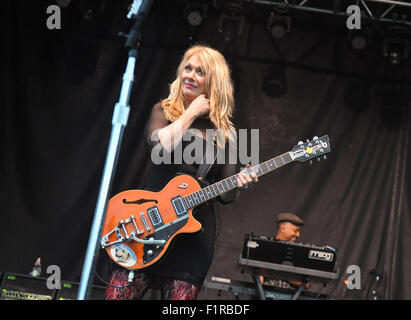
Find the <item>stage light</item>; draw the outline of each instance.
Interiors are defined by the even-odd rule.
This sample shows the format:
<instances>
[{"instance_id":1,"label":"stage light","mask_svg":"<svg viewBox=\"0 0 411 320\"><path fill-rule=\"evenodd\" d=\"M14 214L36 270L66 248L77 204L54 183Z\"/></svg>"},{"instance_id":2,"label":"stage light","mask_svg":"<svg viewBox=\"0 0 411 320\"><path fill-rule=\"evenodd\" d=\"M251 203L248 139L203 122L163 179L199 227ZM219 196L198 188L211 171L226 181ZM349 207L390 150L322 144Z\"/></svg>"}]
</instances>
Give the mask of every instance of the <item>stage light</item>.
<instances>
[{"instance_id":1,"label":"stage light","mask_svg":"<svg viewBox=\"0 0 411 320\"><path fill-rule=\"evenodd\" d=\"M409 41L407 40L400 40L389 38L385 38L384 41L383 48L384 52L384 56L388 58L389 62L395 65L397 65L401 63L403 59L404 59L408 58L409 52Z\"/></svg>"},{"instance_id":2,"label":"stage light","mask_svg":"<svg viewBox=\"0 0 411 320\"><path fill-rule=\"evenodd\" d=\"M285 70L285 66L281 63L273 63L267 70L264 74L263 81L263 87L262 89L265 94L270 97L277 98L285 94L287 90L287 84Z\"/></svg>"},{"instance_id":3,"label":"stage light","mask_svg":"<svg viewBox=\"0 0 411 320\"><path fill-rule=\"evenodd\" d=\"M107 6L107 0L89 0L84 2L80 2L80 9L82 12L82 16L83 20L88 21L90 22L94 20L98 17L104 14L105 11Z\"/></svg>"},{"instance_id":4,"label":"stage light","mask_svg":"<svg viewBox=\"0 0 411 320\"><path fill-rule=\"evenodd\" d=\"M349 32L349 39L354 49L359 51L364 49L370 44L371 40L371 33L369 30L365 29L360 29L362 30L354 30Z\"/></svg>"},{"instance_id":5,"label":"stage light","mask_svg":"<svg viewBox=\"0 0 411 320\"><path fill-rule=\"evenodd\" d=\"M201 23L203 18L199 11L193 10L195 11L190 11L187 16L187 20L191 26L199 26Z\"/></svg>"},{"instance_id":6,"label":"stage light","mask_svg":"<svg viewBox=\"0 0 411 320\"><path fill-rule=\"evenodd\" d=\"M225 41L229 42L234 39L233 38L237 36L241 36L243 32L245 21L244 17L240 16L230 16L225 14L221 14L219 20L219 32L222 33Z\"/></svg>"},{"instance_id":7,"label":"stage light","mask_svg":"<svg viewBox=\"0 0 411 320\"><path fill-rule=\"evenodd\" d=\"M220 13L219 17L218 30L223 36L224 40L228 42L232 41L235 37L243 35L244 25L245 25L244 10L241 1L236 1L228 0L226 1L213 1L215 7Z\"/></svg>"},{"instance_id":8,"label":"stage light","mask_svg":"<svg viewBox=\"0 0 411 320\"><path fill-rule=\"evenodd\" d=\"M352 44L353 48L357 50L361 50L365 48L367 45L367 41L364 35L361 34L357 34L352 37Z\"/></svg>"},{"instance_id":9,"label":"stage light","mask_svg":"<svg viewBox=\"0 0 411 320\"><path fill-rule=\"evenodd\" d=\"M272 35L275 39L279 39L283 37L286 33L290 31L291 27L291 19L287 12L285 11L281 12L271 13L268 19L267 25L268 31L269 29Z\"/></svg>"},{"instance_id":10,"label":"stage light","mask_svg":"<svg viewBox=\"0 0 411 320\"><path fill-rule=\"evenodd\" d=\"M191 27L199 27L206 17L207 16L208 6L207 4L191 3L187 3L185 9L184 15L186 20Z\"/></svg>"},{"instance_id":11,"label":"stage light","mask_svg":"<svg viewBox=\"0 0 411 320\"><path fill-rule=\"evenodd\" d=\"M383 42L383 54L388 60L391 64L396 65L400 64L403 60L409 58L410 42L410 31L404 27L399 26L395 26L390 28Z\"/></svg>"}]
</instances>

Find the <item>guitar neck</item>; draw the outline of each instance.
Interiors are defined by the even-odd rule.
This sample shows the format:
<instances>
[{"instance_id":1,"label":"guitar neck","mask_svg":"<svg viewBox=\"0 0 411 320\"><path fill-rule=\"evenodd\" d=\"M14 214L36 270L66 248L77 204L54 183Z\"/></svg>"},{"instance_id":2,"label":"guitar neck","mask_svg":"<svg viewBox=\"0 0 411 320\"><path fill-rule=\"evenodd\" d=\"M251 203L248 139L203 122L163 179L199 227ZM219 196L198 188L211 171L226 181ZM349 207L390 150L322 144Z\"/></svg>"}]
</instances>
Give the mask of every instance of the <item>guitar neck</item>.
<instances>
[{"instance_id":1,"label":"guitar neck","mask_svg":"<svg viewBox=\"0 0 411 320\"><path fill-rule=\"evenodd\" d=\"M206 202L236 188L237 188L237 178L239 174L235 174L216 183L210 185L198 191L184 197L183 198L183 202L187 210ZM246 170L247 174L255 173L259 177L283 166L295 160L292 157L290 151L281 155L259 164Z\"/></svg>"}]
</instances>

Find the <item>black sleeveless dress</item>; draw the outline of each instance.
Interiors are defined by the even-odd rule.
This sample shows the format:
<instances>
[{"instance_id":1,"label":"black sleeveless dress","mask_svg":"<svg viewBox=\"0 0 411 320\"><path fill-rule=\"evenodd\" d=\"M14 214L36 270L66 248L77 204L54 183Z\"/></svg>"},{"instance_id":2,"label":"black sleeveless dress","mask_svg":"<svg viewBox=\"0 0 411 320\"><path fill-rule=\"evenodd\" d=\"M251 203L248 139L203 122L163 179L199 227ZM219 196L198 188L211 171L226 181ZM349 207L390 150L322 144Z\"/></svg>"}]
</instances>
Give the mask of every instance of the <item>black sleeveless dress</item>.
<instances>
[{"instance_id":1,"label":"black sleeveless dress","mask_svg":"<svg viewBox=\"0 0 411 320\"><path fill-rule=\"evenodd\" d=\"M216 239L216 216L218 213L217 201L224 204L229 203L235 199L235 190L224 196L224 201L219 197L201 206L194 209L193 215L202 225L202 230L196 233L178 235L173 241L165 256L158 262L152 266L144 270L145 273L153 275L167 276L173 279L182 280L190 283L200 288L207 274L213 259L215 241ZM151 160L149 173L145 185L144 189L157 192L161 190L172 178L181 173L195 176L200 163L204 158L201 156L193 155L195 159L194 164L187 164L180 156L181 164L174 162L170 164L162 164L156 165ZM157 143L150 138L155 130L166 126L170 123L165 118L160 104L156 104L153 108L146 130L146 139L150 152ZM233 164L220 164L214 163L205 178L208 183L213 183L237 173L237 165ZM199 118L193 122L192 127L201 131L207 128L211 123L207 120ZM212 143L194 135L191 140L182 142L183 153L186 147L196 139L201 139L197 142L203 143L204 153L205 154L206 143ZM227 153L228 147L222 151ZM171 154L173 160L174 154Z\"/></svg>"}]
</instances>

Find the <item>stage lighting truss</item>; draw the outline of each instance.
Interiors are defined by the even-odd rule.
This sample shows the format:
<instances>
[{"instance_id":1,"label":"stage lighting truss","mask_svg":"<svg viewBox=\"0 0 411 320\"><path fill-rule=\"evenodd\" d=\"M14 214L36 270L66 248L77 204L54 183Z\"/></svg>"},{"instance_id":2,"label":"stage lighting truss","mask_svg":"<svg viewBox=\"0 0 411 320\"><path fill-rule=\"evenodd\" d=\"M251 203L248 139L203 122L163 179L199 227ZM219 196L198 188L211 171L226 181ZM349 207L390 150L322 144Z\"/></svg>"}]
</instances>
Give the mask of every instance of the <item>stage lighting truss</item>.
<instances>
[{"instance_id":1,"label":"stage lighting truss","mask_svg":"<svg viewBox=\"0 0 411 320\"><path fill-rule=\"evenodd\" d=\"M346 10L349 5L358 5L361 10L362 17L377 22L392 22L405 24L411 26L411 16L404 15L398 19L398 15L394 17L392 14L394 10L401 8L402 10L407 9L411 10L411 2L404 0L331 0L323 1L301 0L243 0L243 2L252 3L264 6L270 6L276 8L285 8L291 10L301 10L333 15L342 16L348 16Z\"/></svg>"},{"instance_id":2,"label":"stage lighting truss","mask_svg":"<svg viewBox=\"0 0 411 320\"><path fill-rule=\"evenodd\" d=\"M56 4L60 7L63 7L64 8L69 6L71 2L71 0L56 0Z\"/></svg>"}]
</instances>

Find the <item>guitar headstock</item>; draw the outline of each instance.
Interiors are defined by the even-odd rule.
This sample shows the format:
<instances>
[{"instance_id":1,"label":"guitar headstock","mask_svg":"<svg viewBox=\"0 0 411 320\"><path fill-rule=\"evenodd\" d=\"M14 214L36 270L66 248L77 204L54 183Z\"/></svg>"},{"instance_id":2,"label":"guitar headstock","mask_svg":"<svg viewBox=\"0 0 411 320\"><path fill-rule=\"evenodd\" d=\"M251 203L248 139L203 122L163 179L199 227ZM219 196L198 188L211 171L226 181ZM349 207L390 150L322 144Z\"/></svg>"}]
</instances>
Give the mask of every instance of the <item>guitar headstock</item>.
<instances>
[{"instance_id":1,"label":"guitar headstock","mask_svg":"<svg viewBox=\"0 0 411 320\"><path fill-rule=\"evenodd\" d=\"M331 152L329 138L327 134L319 138L314 136L312 141L308 140L304 143L301 141L296 145L290 153L293 159L294 160L302 162L315 158L319 161L321 156L324 156L324 160L326 158L325 154Z\"/></svg>"}]
</instances>

